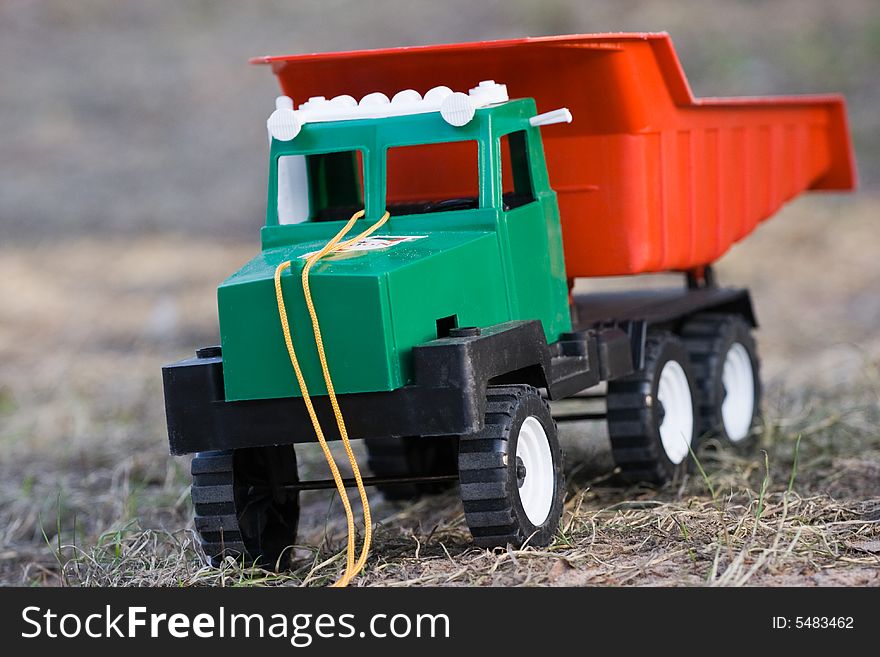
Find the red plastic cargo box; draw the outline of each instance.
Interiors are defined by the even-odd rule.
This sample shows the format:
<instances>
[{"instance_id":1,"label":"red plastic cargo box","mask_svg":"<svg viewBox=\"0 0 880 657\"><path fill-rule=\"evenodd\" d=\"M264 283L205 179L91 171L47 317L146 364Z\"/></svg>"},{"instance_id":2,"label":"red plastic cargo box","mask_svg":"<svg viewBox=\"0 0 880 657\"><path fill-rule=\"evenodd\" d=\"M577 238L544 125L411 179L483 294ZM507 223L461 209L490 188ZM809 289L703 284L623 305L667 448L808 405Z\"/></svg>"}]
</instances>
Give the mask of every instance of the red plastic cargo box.
<instances>
[{"instance_id":1,"label":"red plastic cargo box","mask_svg":"<svg viewBox=\"0 0 880 657\"><path fill-rule=\"evenodd\" d=\"M842 96L716 99L696 99L691 92L668 34L582 35L340 53L256 58L255 63L271 63L285 93L297 99L348 94L358 97L377 90L392 95L405 87L423 91L440 84L463 91L488 78L506 84L511 97L533 97L540 113L565 106L573 112L573 123L543 127L550 182L558 194L569 277L615 275L690 269L713 262L784 203L804 190L841 190L854 188L855 170Z\"/></svg>"}]
</instances>

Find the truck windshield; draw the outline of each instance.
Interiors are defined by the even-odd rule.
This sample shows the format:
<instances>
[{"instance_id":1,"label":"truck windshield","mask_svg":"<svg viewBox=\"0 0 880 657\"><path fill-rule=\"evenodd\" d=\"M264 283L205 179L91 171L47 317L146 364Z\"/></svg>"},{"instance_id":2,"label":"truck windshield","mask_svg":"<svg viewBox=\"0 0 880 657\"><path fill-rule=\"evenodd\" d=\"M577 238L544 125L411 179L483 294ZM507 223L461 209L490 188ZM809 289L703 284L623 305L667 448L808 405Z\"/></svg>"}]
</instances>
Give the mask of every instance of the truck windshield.
<instances>
[{"instance_id":1,"label":"truck windshield","mask_svg":"<svg viewBox=\"0 0 880 657\"><path fill-rule=\"evenodd\" d=\"M363 156L359 150L305 155L286 155L278 157L277 176L277 215L279 224L293 224L308 221L332 221L349 219L353 213L364 208L364 187Z\"/></svg>"},{"instance_id":2,"label":"truck windshield","mask_svg":"<svg viewBox=\"0 0 880 657\"><path fill-rule=\"evenodd\" d=\"M389 147L386 153L386 209L396 216L474 209L479 208L479 146L476 140ZM347 220L351 215L364 207L364 157L359 149L337 152L300 155L280 155L277 162L277 218L280 225L310 222Z\"/></svg>"},{"instance_id":3,"label":"truck windshield","mask_svg":"<svg viewBox=\"0 0 880 657\"><path fill-rule=\"evenodd\" d=\"M386 163L387 188L386 197L386 208L394 215L406 215L478 208L479 194L479 152L477 140L393 147L388 149Z\"/></svg>"}]
</instances>

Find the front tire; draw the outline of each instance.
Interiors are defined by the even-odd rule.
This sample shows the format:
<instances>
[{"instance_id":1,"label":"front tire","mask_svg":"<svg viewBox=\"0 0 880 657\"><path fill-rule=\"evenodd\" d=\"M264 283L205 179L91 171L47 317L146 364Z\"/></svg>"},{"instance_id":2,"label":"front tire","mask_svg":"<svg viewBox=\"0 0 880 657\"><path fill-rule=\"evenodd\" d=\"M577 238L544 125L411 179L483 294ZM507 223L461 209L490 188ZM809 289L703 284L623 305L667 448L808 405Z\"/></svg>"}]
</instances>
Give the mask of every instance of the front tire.
<instances>
[{"instance_id":1,"label":"front tire","mask_svg":"<svg viewBox=\"0 0 880 657\"><path fill-rule=\"evenodd\" d=\"M549 544L557 530L562 513L564 489L563 458L557 435L556 426L547 403L535 388L527 385L494 386L488 389L484 430L476 434L459 438L459 474L466 521L476 544L488 548L525 545L542 546Z\"/></svg>"},{"instance_id":2,"label":"front tire","mask_svg":"<svg viewBox=\"0 0 880 657\"><path fill-rule=\"evenodd\" d=\"M671 333L659 332L648 336L645 345L645 364L643 369L627 377L609 382L607 396L608 429L613 455L623 478L632 483L640 482L661 485L676 478L687 469L697 432L695 379L688 354L682 342Z\"/></svg>"},{"instance_id":3,"label":"front tire","mask_svg":"<svg viewBox=\"0 0 880 657\"><path fill-rule=\"evenodd\" d=\"M191 492L195 515L194 521L202 549L212 565L217 566L228 556L267 567L283 566L282 557L295 540L299 516L298 491L284 487L298 482L296 456L292 445L277 446L197 453L192 462L193 483Z\"/></svg>"}]
</instances>

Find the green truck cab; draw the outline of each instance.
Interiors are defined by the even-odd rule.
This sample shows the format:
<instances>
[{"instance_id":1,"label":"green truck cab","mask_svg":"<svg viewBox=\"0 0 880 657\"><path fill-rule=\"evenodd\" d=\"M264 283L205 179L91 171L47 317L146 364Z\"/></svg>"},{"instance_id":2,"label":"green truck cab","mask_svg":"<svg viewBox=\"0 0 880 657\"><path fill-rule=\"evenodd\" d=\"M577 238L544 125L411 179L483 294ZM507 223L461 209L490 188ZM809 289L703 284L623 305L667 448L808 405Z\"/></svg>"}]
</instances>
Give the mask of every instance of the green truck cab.
<instances>
[{"instance_id":1,"label":"green truck cab","mask_svg":"<svg viewBox=\"0 0 880 657\"><path fill-rule=\"evenodd\" d=\"M312 271L311 280L336 389L340 394L391 391L413 382L413 348L463 327L487 327L514 320L539 320L548 344L571 329L559 217L553 190L549 187L539 129L528 124L536 113L533 100L517 100L478 110L467 126L452 127L436 112L396 117L310 123L292 141L271 140L266 226L262 230L262 252L219 286L218 301L226 399L231 401L292 397L300 394L282 339L274 296L273 274L278 264L290 260L295 266L282 279L291 314L290 324L305 376L314 394L326 394L299 278L304 254L320 249L359 208L367 211L350 232L356 234L388 210L391 216L372 242L376 249L352 251L322 260ZM406 189L389 199L385 171L396 150L455 142L469 154L474 196L404 201ZM303 199L291 199L291 189L302 192Z\"/></svg>"}]
</instances>

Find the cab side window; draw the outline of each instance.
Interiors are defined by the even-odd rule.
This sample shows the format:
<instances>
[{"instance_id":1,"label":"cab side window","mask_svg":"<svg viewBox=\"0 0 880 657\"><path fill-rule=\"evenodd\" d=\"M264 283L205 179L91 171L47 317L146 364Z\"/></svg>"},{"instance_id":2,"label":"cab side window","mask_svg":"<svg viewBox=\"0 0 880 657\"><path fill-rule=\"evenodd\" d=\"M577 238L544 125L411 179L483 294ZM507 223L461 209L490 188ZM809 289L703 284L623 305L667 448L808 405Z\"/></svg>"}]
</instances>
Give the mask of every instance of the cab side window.
<instances>
[{"instance_id":1,"label":"cab side window","mask_svg":"<svg viewBox=\"0 0 880 657\"><path fill-rule=\"evenodd\" d=\"M348 220L352 214L364 208L364 185L363 158L360 150L330 153L303 155L286 155L278 157L277 206L278 223L282 225L314 221Z\"/></svg>"},{"instance_id":2,"label":"cab side window","mask_svg":"<svg viewBox=\"0 0 880 657\"><path fill-rule=\"evenodd\" d=\"M347 220L356 212L364 208L364 188L363 159L360 151L346 151L311 155L307 156L310 206L310 221L326 221Z\"/></svg>"},{"instance_id":3,"label":"cab side window","mask_svg":"<svg viewBox=\"0 0 880 657\"><path fill-rule=\"evenodd\" d=\"M527 136L525 131L517 131L504 136L500 140L500 144L502 171L502 197L504 210L509 210L522 206L535 200L531 172L529 164L527 144Z\"/></svg>"}]
</instances>

